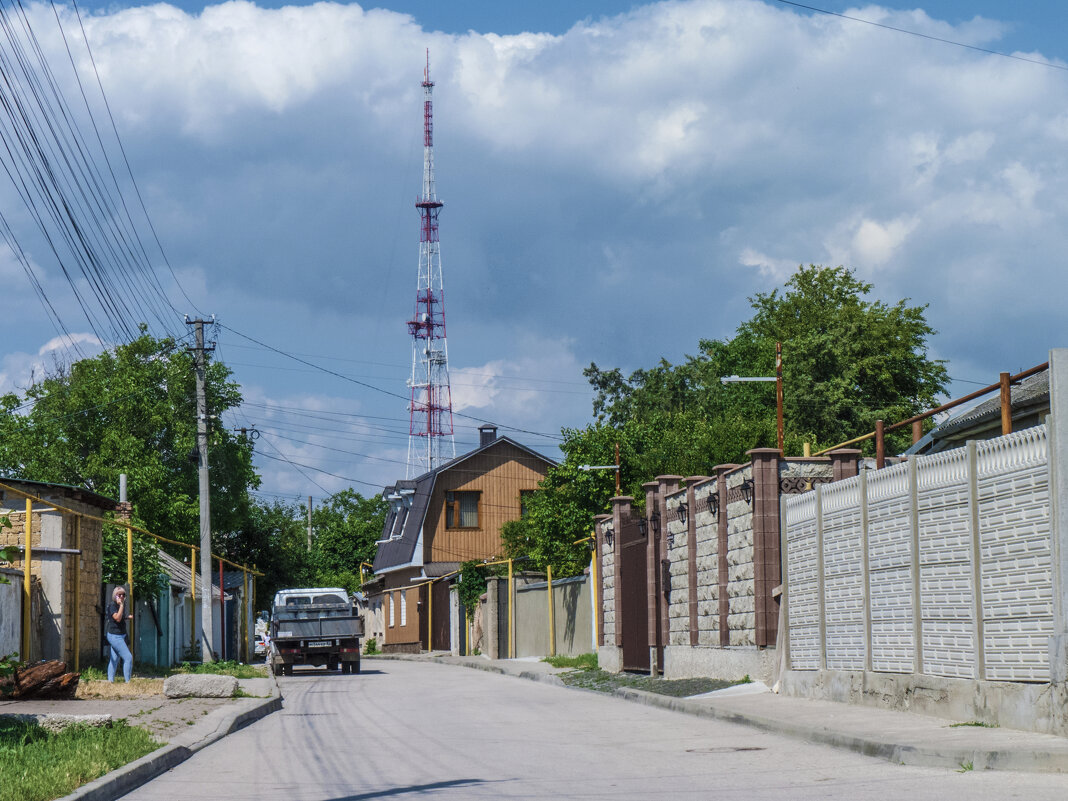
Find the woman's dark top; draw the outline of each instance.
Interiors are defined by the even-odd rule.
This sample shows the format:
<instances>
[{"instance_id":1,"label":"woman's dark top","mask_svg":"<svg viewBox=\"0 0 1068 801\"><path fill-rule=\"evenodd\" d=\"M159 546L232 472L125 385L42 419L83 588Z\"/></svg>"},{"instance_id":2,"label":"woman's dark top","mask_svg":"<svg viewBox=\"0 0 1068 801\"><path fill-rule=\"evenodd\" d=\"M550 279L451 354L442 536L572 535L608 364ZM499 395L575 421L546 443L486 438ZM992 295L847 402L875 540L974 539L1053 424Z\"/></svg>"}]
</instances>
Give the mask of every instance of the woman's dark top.
<instances>
[{"instance_id":1,"label":"woman's dark top","mask_svg":"<svg viewBox=\"0 0 1068 801\"><path fill-rule=\"evenodd\" d=\"M124 616L118 623L113 616L119 611L119 606L117 602L113 601L107 606L106 621L106 633L110 634L127 635L127 629L125 615L125 607L124 610Z\"/></svg>"}]
</instances>

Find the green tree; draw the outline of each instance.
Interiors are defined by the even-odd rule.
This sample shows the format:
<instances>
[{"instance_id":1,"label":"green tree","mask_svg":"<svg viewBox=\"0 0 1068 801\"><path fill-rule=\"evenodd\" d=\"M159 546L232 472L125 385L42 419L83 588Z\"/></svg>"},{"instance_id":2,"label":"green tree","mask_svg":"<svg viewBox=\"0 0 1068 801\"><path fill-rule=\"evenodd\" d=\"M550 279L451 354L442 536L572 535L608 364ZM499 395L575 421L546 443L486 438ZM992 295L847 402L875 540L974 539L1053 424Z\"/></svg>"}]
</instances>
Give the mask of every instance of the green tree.
<instances>
[{"instance_id":1,"label":"green tree","mask_svg":"<svg viewBox=\"0 0 1068 801\"><path fill-rule=\"evenodd\" d=\"M596 392L593 407L596 422L583 429L565 431L565 460L552 469L528 503L528 517L504 527L504 540L510 556L530 555L535 563L578 572L585 557L570 543L590 533L593 515L607 511L612 488L610 472L598 476L577 470L580 463L609 464L615 441L620 444L622 490L643 504L641 484L660 474L709 475L717 464L745 462L748 449L777 445L775 392L772 384L721 384L721 376L774 376L775 342L783 343L786 453L799 453L807 440L819 449L873 430L876 420L899 421L934 406L948 379L944 364L928 355L928 339L935 333L925 320L926 308L901 300L892 305L868 298L874 288L843 267L829 268L802 265L783 288L751 297L752 315L729 340L701 340L697 354L676 365L665 360L625 376L619 368L602 369L593 364L584 372ZM903 448L908 435L903 431L888 447Z\"/></svg>"},{"instance_id":2,"label":"green tree","mask_svg":"<svg viewBox=\"0 0 1068 801\"><path fill-rule=\"evenodd\" d=\"M246 564L255 564L265 575L257 581L256 600L258 608L265 609L269 607L276 592L281 589L315 585L315 580L311 557L307 549L306 526L301 505L277 501L251 503L248 519L243 530Z\"/></svg>"},{"instance_id":3,"label":"green tree","mask_svg":"<svg viewBox=\"0 0 1068 801\"><path fill-rule=\"evenodd\" d=\"M188 352L169 339L159 340L144 334L137 340L60 370L33 384L21 397L12 393L0 399L0 473L13 477L78 486L116 498L120 472L128 475L134 523L158 534L192 544L199 539L198 484L195 451L196 426L193 359ZM207 394L212 423L210 431L213 544L216 551L233 558L250 511L248 490L260 484L252 465L252 443L227 431L217 421L223 412L241 403L239 388L222 362L212 362L208 369ZM125 532L109 526L105 528L105 581L125 581ZM154 545L137 536L135 582L143 588L160 582Z\"/></svg>"},{"instance_id":4,"label":"green tree","mask_svg":"<svg viewBox=\"0 0 1068 801\"><path fill-rule=\"evenodd\" d=\"M310 559L317 586L343 586L352 593L360 588L360 562L373 562L377 541L381 535L389 504L379 495L364 497L350 488L328 497L312 514L313 544Z\"/></svg>"}]
</instances>

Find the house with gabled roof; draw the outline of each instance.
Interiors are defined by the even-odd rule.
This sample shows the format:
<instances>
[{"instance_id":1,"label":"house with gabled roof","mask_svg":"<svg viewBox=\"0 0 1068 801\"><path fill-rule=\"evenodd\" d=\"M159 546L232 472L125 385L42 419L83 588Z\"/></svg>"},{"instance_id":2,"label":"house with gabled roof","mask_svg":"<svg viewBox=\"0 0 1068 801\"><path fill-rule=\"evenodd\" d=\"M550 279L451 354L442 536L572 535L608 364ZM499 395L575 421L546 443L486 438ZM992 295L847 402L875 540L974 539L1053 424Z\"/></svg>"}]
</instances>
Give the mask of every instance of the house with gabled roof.
<instances>
[{"instance_id":1,"label":"house with gabled roof","mask_svg":"<svg viewBox=\"0 0 1068 801\"><path fill-rule=\"evenodd\" d=\"M941 422L904 453L909 454L929 454L962 447L970 440L985 440L1003 435L1001 401L1000 396L996 395ZM1049 370L1045 368L1010 387L1010 408L1011 430L1016 431L1041 425L1051 410Z\"/></svg>"},{"instance_id":2,"label":"house with gabled roof","mask_svg":"<svg viewBox=\"0 0 1068 801\"><path fill-rule=\"evenodd\" d=\"M418 652L430 645L433 650L450 648L449 581L426 582L455 572L464 561L497 558L503 551L500 534L503 523L522 517L525 494L534 491L554 461L506 436L498 436L495 425L480 426L480 446L416 478L398 481L384 490L383 495L390 504L373 565L375 581L365 585L372 609L381 605L384 639L380 646L387 652Z\"/></svg>"}]
</instances>

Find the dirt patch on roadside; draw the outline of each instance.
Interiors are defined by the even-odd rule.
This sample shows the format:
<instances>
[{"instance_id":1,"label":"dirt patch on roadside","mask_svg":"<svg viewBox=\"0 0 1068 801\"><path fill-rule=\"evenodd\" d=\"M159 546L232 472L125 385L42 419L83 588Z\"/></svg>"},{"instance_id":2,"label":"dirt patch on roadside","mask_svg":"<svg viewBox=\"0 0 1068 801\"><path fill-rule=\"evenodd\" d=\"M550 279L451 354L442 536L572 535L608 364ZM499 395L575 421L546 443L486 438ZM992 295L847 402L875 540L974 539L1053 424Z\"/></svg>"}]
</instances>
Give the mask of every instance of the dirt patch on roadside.
<instances>
[{"instance_id":1,"label":"dirt patch on roadside","mask_svg":"<svg viewBox=\"0 0 1068 801\"><path fill-rule=\"evenodd\" d=\"M214 710L234 703L235 699L203 698L168 699L161 694L133 697L107 697L94 696L82 698L79 690L79 697L73 700L29 701L0 701L0 714L48 714L85 715L110 714L114 720L124 719L131 725L143 727L162 743L166 743L193 725ZM122 684L109 685L106 681L93 683L107 685L112 688L121 688L127 686ZM136 684L130 683L130 693L136 688Z\"/></svg>"},{"instance_id":2,"label":"dirt patch on roadside","mask_svg":"<svg viewBox=\"0 0 1068 801\"><path fill-rule=\"evenodd\" d=\"M133 678L130 683L121 682L117 681L113 683L102 680L87 680L83 678L79 683L76 695L76 699L138 699L162 696L163 686L163 679L153 678Z\"/></svg>"}]
</instances>

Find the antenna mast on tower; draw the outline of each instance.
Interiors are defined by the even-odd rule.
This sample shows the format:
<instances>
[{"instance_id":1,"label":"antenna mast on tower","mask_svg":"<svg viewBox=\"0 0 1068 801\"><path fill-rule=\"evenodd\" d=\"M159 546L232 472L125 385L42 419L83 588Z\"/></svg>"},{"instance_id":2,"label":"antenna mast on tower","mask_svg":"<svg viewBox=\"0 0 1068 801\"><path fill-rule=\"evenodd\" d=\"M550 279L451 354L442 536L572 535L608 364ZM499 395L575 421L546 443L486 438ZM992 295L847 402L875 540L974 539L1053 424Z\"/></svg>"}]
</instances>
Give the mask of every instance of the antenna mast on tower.
<instances>
[{"instance_id":1,"label":"antenna mast on tower","mask_svg":"<svg viewBox=\"0 0 1068 801\"><path fill-rule=\"evenodd\" d=\"M410 431L406 478L411 478L434 469L455 456L450 382L449 378L438 221L438 217L443 204L436 196L434 172L432 91L434 85L430 78L429 52L422 85L424 90L424 157L422 194L415 204L421 218L419 266L415 312L407 327L413 339L412 372L408 383L410 388Z\"/></svg>"}]
</instances>

